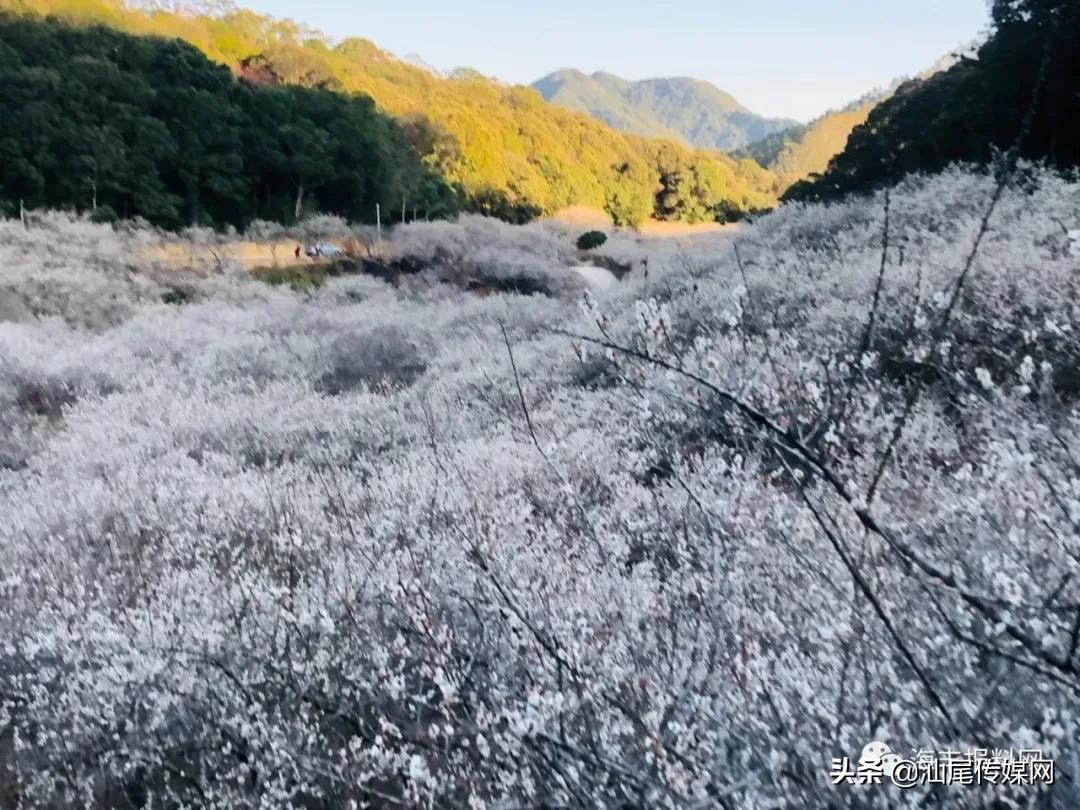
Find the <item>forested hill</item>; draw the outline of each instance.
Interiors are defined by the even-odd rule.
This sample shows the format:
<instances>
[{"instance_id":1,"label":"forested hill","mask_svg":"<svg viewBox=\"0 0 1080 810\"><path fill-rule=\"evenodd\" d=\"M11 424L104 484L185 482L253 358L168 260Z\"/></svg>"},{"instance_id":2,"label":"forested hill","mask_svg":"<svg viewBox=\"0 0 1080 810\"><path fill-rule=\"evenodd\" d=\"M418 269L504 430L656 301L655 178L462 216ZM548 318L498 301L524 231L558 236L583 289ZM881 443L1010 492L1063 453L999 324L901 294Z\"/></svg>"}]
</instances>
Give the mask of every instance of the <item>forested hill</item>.
<instances>
[{"instance_id":1,"label":"forested hill","mask_svg":"<svg viewBox=\"0 0 1080 810\"><path fill-rule=\"evenodd\" d=\"M621 224L633 224L650 215L664 219L703 220L736 217L748 210L772 206L777 190L774 177L750 159L737 160L670 141L650 140L618 132L587 116L546 104L534 89L502 85L467 71L445 79L396 59L366 40L352 38L333 45L312 29L231 6L200 12L131 7L116 0L0 0L0 9L24 15L51 15L73 24L99 23L134 34L174 37L188 41L215 62L227 66L247 84L266 87L295 86L341 93L367 93L379 108L399 120L405 138L423 164L455 189L463 207L517 221L577 203L604 208ZM392 182L380 191L395 196L399 208L401 189ZM321 126L297 131L321 139ZM66 77L70 72L58 64L53 68ZM278 126L271 116L262 126ZM407 209L415 203L407 192ZM210 173L203 180L217 183Z\"/></svg>"},{"instance_id":2,"label":"forested hill","mask_svg":"<svg viewBox=\"0 0 1080 810\"><path fill-rule=\"evenodd\" d=\"M908 79L898 79L885 89L874 90L838 109L830 110L811 122L775 133L732 153L735 158L750 157L776 175L778 188L784 191L800 181L824 172L833 158L843 151L852 132L866 121L871 111L906 83ZM922 80L927 80L958 63L966 52L973 52L976 43L970 43L953 52L949 52L917 76Z\"/></svg>"},{"instance_id":3,"label":"forested hill","mask_svg":"<svg viewBox=\"0 0 1080 810\"><path fill-rule=\"evenodd\" d=\"M321 208L358 220L373 219L376 203L394 209L404 195L431 215L449 212L456 203L450 186L415 157L398 122L376 110L370 97L297 87L258 87L242 82L183 41L132 36L100 26L73 28L57 22L0 16L0 171L0 190L9 210L21 203L28 207L77 208L103 218L139 216L166 228L195 223L243 225L255 218L291 221L308 209Z\"/></svg>"},{"instance_id":4,"label":"forested hill","mask_svg":"<svg viewBox=\"0 0 1080 810\"><path fill-rule=\"evenodd\" d=\"M629 81L608 73L598 72L588 75L578 70L564 69L545 76L531 85L551 103L573 110L587 113L618 129L644 136L677 139L700 148L730 151L757 141L796 124L794 120L766 118L751 112L729 94L707 82L690 78L663 78Z\"/></svg>"},{"instance_id":5,"label":"forested hill","mask_svg":"<svg viewBox=\"0 0 1080 810\"><path fill-rule=\"evenodd\" d=\"M785 195L790 199L836 198L852 191L867 190L892 182L910 172L935 172L956 161L989 162L1002 150L1015 150L1020 157L1045 161L1062 169L1080 165L1080 9L1076 0L994 0L992 7L993 33L972 58L964 58L945 71L906 83L869 113L866 123L854 129L844 150L831 161L822 176L794 185Z\"/></svg>"},{"instance_id":6,"label":"forested hill","mask_svg":"<svg viewBox=\"0 0 1080 810\"><path fill-rule=\"evenodd\" d=\"M852 131L865 121L870 111L886 96L882 94L866 98L838 110L831 111L805 125L800 125L775 133L736 152L735 157L750 157L776 175L778 188L786 189L799 181L824 171L833 157L843 150Z\"/></svg>"}]
</instances>

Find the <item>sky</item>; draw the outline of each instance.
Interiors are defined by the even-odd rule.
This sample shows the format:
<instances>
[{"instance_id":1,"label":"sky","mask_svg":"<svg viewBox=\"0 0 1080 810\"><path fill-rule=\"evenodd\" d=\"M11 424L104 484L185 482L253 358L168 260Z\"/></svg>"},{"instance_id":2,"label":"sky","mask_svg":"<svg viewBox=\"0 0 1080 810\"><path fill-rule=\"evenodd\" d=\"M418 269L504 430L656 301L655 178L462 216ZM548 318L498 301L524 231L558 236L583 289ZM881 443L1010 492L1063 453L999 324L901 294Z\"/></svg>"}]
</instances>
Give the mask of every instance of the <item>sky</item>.
<instances>
[{"instance_id":1,"label":"sky","mask_svg":"<svg viewBox=\"0 0 1080 810\"><path fill-rule=\"evenodd\" d=\"M555 70L569 66L590 72L601 70L631 79L685 75L710 81L759 114L807 120L857 98L900 77L913 75L985 31L989 17L987 0L615 0L306 0L240 0L240 4L316 27L335 39L359 35L400 56L414 53L441 70L465 65L506 82L527 84Z\"/></svg>"}]
</instances>

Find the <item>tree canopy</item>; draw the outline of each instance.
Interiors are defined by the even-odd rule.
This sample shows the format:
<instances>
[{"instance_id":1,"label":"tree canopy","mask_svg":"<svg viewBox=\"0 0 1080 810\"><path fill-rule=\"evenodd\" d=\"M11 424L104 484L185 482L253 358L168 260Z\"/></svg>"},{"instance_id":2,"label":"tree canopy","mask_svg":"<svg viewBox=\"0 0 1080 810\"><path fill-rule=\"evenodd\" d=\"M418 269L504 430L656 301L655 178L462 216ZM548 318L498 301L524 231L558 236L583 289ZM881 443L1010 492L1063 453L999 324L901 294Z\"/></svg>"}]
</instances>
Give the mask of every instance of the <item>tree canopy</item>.
<instances>
[{"instance_id":1,"label":"tree canopy","mask_svg":"<svg viewBox=\"0 0 1080 810\"><path fill-rule=\"evenodd\" d=\"M243 225L256 218L293 221L309 210L324 210L357 220L374 219L376 203L399 209L402 195L413 205L439 214L456 204L450 187L417 159L398 123L376 109L370 97L291 86L262 87L242 82L182 41L129 35L100 26L74 28L53 19L39 20L2 16L0 22L0 112L6 124L0 134L0 195L8 204L111 211L123 217L139 216L167 228L190 224Z\"/></svg>"},{"instance_id":2,"label":"tree canopy","mask_svg":"<svg viewBox=\"0 0 1080 810\"><path fill-rule=\"evenodd\" d=\"M287 20L278 20L227 4L210 7L185 4L184 10L137 8L116 0L0 0L0 7L24 15L53 15L74 24L101 23L134 34L182 38L253 86L265 88L294 88L364 94L402 125L412 151L429 173L412 176L413 187L425 189L433 173L459 192L464 208L518 221L578 203L629 214L627 225L653 214L664 190L656 155L660 151L676 152L680 163L719 180L709 186L715 195L702 201L706 218L710 212L767 208L776 202L774 178L751 162L618 132L593 118L549 105L531 88L503 84L466 70L445 78L397 59L366 40L353 37L332 45L314 31ZM273 175L284 183L299 176L295 162ZM400 211L401 183L382 187ZM698 206L681 206L675 216L702 217ZM323 188L317 199L340 196ZM288 206L278 201L275 208L288 212ZM280 216L272 211L259 211L259 215Z\"/></svg>"}]
</instances>

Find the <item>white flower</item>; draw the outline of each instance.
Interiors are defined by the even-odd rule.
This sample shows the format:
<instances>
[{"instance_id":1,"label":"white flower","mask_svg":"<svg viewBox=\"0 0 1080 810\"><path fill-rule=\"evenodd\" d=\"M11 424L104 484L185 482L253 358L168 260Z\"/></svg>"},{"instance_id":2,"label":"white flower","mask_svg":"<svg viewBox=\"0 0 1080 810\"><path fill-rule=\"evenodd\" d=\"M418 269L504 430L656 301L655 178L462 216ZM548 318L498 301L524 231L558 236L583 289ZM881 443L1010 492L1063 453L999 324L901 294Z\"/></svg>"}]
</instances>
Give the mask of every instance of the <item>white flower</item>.
<instances>
[{"instance_id":1,"label":"white flower","mask_svg":"<svg viewBox=\"0 0 1080 810\"><path fill-rule=\"evenodd\" d=\"M411 781L420 785L427 785L431 780L431 775L425 759L418 754L414 754L409 758L408 771L408 777Z\"/></svg>"},{"instance_id":2,"label":"white flower","mask_svg":"<svg viewBox=\"0 0 1080 810\"><path fill-rule=\"evenodd\" d=\"M1029 355L1025 355L1018 370L1019 377L1025 384L1029 385L1033 382L1035 366L1033 360Z\"/></svg>"},{"instance_id":3,"label":"white flower","mask_svg":"<svg viewBox=\"0 0 1080 810\"><path fill-rule=\"evenodd\" d=\"M1009 604L1015 606L1022 602L1023 595L1019 585L1014 578L1009 576L1002 571L998 571L993 578L993 582L996 594L1000 598Z\"/></svg>"}]
</instances>

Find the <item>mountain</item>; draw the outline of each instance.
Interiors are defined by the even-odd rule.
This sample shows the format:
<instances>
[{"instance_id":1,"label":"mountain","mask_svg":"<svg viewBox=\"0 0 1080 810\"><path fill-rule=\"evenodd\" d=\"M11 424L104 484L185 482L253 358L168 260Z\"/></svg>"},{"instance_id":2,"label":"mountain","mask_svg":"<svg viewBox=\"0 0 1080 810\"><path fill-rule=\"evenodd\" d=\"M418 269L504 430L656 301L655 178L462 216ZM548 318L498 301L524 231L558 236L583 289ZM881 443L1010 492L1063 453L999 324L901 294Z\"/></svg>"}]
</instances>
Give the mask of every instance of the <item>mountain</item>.
<instances>
[{"instance_id":1,"label":"mountain","mask_svg":"<svg viewBox=\"0 0 1080 810\"><path fill-rule=\"evenodd\" d=\"M896 79L885 89L872 91L837 110L831 110L807 124L799 124L771 135L733 153L733 157L741 158L750 157L776 175L780 189L784 190L809 177L824 173L829 163L846 147L851 133L865 122L872 110L894 94L909 79ZM973 56L978 47L975 43L968 43L936 60L934 64L919 73L918 79L925 81L961 62L963 58Z\"/></svg>"},{"instance_id":2,"label":"mountain","mask_svg":"<svg viewBox=\"0 0 1080 810\"><path fill-rule=\"evenodd\" d=\"M855 107L828 113L812 122L796 139L784 144L773 161L766 166L777 175L781 188L785 188L811 175L824 171L832 157L843 150L852 131L864 122L878 100L874 99L863 102Z\"/></svg>"},{"instance_id":3,"label":"mountain","mask_svg":"<svg viewBox=\"0 0 1080 810\"><path fill-rule=\"evenodd\" d=\"M1010 158L1045 163L1067 171L1080 165L1080 53L1074 45L1080 38L1080 5L1073 0L995 0L992 6L993 32L972 57L963 55L947 69L906 82L871 111L865 123L853 130L843 151L834 157L822 174L785 191L787 199L827 199L878 188L913 172L933 173L955 162L1007 165Z\"/></svg>"},{"instance_id":4,"label":"mountain","mask_svg":"<svg viewBox=\"0 0 1080 810\"><path fill-rule=\"evenodd\" d=\"M797 123L788 119L771 119L754 114L729 94L705 81L680 77L629 81L608 73L598 72L588 75L575 69L564 69L545 76L532 84L548 102L598 118L616 129L648 137L673 139L701 148L730 151L754 142Z\"/></svg>"},{"instance_id":5,"label":"mountain","mask_svg":"<svg viewBox=\"0 0 1080 810\"><path fill-rule=\"evenodd\" d=\"M797 182L825 170L832 158L844 149L848 138L855 127L863 123L874 106L886 96L874 94L838 110L831 111L805 125L799 125L780 131L735 152L733 156L751 158L775 175L780 190L785 190Z\"/></svg>"},{"instance_id":6,"label":"mountain","mask_svg":"<svg viewBox=\"0 0 1080 810\"><path fill-rule=\"evenodd\" d=\"M373 99L378 109L398 120L407 140L423 164L458 192L463 208L519 222L575 204L605 209L618 222L632 224L646 216L692 220L736 217L750 210L770 207L776 203L776 179L753 162L617 131L594 118L549 104L533 88L505 85L464 69L443 78L396 58L365 38L353 37L336 42L290 20L280 20L226 4L214 4L213 11L197 12L186 6L166 9L124 4L121 0L0 0L0 11L39 18L50 15L71 25L101 24L136 35L183 39L248 83L264 86L302 86L345 95L362 94ZM415 199L410 189L394 187L404 208L410 210Z\"/></svg>"},{"instance_id":7,"label":"mountain","mask_svg":"<svg viewBox=\"0 0 1080 810\"><path fill-rule=\"evenodd\" d=\"M944 68L904 83L870 112L865 123L853 129L843 150L830 161L824 172L785 191L786 199L826 199L870 190L895 182L908 173L934 173L953 163L996 164L999 169L1016 159L1046 163L1068 172L1080 165L1080 51L1074 45L1080 38L1080 5L1073 0L996 0L992 5L993 34L974 51L938 64Z\"/></svg>"},{"instance_id":8,"label":"mountain","mask_svg":"<svg viewBox=\"0 0 1080 810\"><path fill-rule=\"evenodd\" d=\"M800 181L825 172L831 159L843 151L852 132L866 121L872 110L879 104L892 96L908 79L896 79L886 88L873 91L837 110L831 110L805 125L797 125L770 135L734 153L735 157L750 157L777 176L778 187L782 192ZM964 58L973 56L977 48L976 43L968 43L939 59L929 68L917 74L919 79L926 80L952 67Z\"/></svg>"},{"instance_id":9,"label":"mountain","mask_svg":"<svg viewBox=\"0 0 1080 810\"><path fill-rule=\"evenodd\" d=\"M414 52L410 52L403 57L401 57L401 61L412 66L419 68L428 72L435 76L443 76L443 72L426 61L418 54Z\"/></svg>"}]
</instances>

